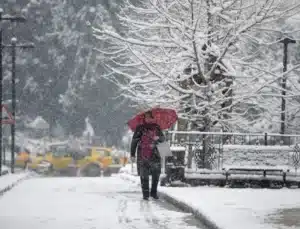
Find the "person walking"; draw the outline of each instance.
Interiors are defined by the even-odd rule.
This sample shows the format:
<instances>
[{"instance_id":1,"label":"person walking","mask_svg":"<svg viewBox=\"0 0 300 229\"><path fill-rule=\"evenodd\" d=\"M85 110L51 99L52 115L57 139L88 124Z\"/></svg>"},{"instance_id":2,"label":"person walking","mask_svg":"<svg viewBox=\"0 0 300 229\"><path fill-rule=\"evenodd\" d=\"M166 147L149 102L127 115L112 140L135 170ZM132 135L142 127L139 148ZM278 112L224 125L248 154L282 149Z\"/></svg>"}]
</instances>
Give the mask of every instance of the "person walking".
<instances>
[{"instance_id":1,"label":"person walking","mask_svg":"<svg viewBox=\"0 0 300 229\"><path fill-rule=\"evenodd\" d=\"M159 125L155 121L150 110L149 112L144 113L144 118L143 123L137 126L135 130L132 138L131 147L131 158L132 162L136 161L137 165L138 174L140 177L142 192L144 200L149 200L150 196L155 199L159 199L157 193L157 189L159 181L161 170L161 158L157 149L156 145L161 142L165 142L165 138ZM149 190L149 178L150 174L152 177L151 190ZM136 159L136 150L137 152L137 161Z\"/></svg>"}]
</instances>

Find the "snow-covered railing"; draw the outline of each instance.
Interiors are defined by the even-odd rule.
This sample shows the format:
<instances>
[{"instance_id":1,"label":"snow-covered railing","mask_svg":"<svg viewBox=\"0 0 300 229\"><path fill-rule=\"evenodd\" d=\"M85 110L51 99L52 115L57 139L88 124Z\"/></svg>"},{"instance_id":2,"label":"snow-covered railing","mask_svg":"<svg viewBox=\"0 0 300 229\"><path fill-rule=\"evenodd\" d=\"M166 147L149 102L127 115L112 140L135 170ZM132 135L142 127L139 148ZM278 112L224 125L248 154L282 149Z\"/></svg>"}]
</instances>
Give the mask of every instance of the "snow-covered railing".
<instances>
[{"instance_id":1,"label":"snow-covered railing","mask_svg":"<svg viewBox=\"0 0 300 229\"><path fill-rule=\"evenodd\" d=\"M169 134L181 134L198 135L236 135L241 136L239 135L256 136L262 136L266 134L272 136L277 136L294 137L300 137L300 135L290 134L286 134L268 133L250 133L232 132L210 132L192 131L168 131Z\"/></svg>"},{"instance_id":2,"label":"snow-covered railing","mask_svg":"<svg viewBox=\"0 0 300 229\"><path fill-rule=\"evenodd\" d=\"M171 140L171 144L179 143L184 141L195 142L197 143L202 141L203 137L209 138L212 144L222 144L224 145L227 144L250 145L292 145L300 142L300 135L294 134L289 134L267 133L250 133L228 132L212 132L190 131L168 131L167 134Z\"/></svg>"}]
</instances>

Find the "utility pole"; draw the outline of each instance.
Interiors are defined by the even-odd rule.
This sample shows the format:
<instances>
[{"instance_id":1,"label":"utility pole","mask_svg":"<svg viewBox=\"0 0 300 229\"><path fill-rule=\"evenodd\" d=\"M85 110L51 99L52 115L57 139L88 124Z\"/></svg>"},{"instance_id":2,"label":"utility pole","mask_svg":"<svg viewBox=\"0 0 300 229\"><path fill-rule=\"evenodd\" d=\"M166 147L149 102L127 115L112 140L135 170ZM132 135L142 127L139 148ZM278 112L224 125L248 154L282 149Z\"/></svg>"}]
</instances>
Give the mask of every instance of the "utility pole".
<instances>
[{"instance_id":1,"label":"utility pole","mask_svg":"<svg viewBox=\"0 0 300 229\"><path fill-rule=\"evenodd\" d=\"M2 144L2 104L3 106L2 102L3 98L2 99L3 85L3 78L2 59L2 51L4 46L2 42L3 33L2 22L2 21L17 22L24 22L25 20L25 18L20 16L3 16L3 12L4 12L2 8L0 8L0 122L1 120L0 125L0 177L2 173L2 149L3 151Z\"/></svg>"},{"instance_id":2,"label":"utility pole","mask_svg":"<svg viewBox=\"0 0 300 229\"><path fill-rule=\"evenodd\" d=\"M2 141L2 102L3 98L2 97L3 81L3 77L2 72L3 74L2 65L2 18L3 10L4 9L0 8L0 122L1 120L0 125L0 177L2 174L2 149L3 151L2 144L3 146Z\"/></svg>"},{"instance_id":3,"label":"utility pole","mask_svg":"<svg viewBox=\"0 0 300 229\"><path fill-rule=\"evenodd\" d=\"M17 44L17 38L13 37L11 40L11 45L5 47L11 47L12 67L11 72L12 76L11 80L12 92L12 115L15 121L16 119L16 48L20 48L25 49L30 48L34 48L34 45L32 44ZM11 124L11 173L14 173L15 161L15 122Z\"/></svg>"},{"instance_id":4,"label":"utility pole","mask_svg":"<svg viewBox=\"0 0 300 229\"><path fill-rule=\"evenodd\" d=\"M280 39L280 43L283 43L284 47L283 52L283 77L281 82L281 86L282 90L281 93L282 97L281 106L281 123L280 134L283 135L285 134L285 130L286 114L286 100L285 95L286 97L286 91L287 77L285 74L285 72L287 72L288 51L288 45L290 44L294 44L297 42L294 40L287 37L281 40ZM284 143L284 136L281 136L281 139Z\"/></svg>"},{"instance_id":5,"label":"utility pole","mask_svg":"<svg viewBox=\"0 0 300 229\"><path fill-rule=\"evenodd\" d=\"M16 69L16 44L17 40L14 38L12 38L11 41L12 46L11 50L12 60L12 76L11 80L12 94L12 115L14 119L16 121L15 111L16 107L16 91L15 87ZM15 122L12 124L11 125L11 173L14 173L15 161Z\"/></svg>"}]
</instances>

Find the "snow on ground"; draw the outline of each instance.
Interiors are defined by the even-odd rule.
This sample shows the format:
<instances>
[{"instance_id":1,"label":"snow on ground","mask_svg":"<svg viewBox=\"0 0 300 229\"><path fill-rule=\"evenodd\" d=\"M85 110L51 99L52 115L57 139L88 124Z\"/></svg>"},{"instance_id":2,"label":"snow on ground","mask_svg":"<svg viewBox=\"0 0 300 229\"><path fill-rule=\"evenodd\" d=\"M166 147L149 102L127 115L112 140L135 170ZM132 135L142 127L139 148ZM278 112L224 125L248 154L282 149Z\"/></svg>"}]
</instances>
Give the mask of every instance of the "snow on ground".
<instances>
[{"instance_id":1,"label":"snow on ground","mask_svg":"<svg viewBox=\"0 0 300 229\"><path fill-rule=\"evenodd\" d=\"M279 228L283 229L292 228L300 228L300 189L282 189L278 190L264 189L233 189L209 187L167 188L161 188L160 190L178 200L183 202L196 209L218 225L221 229L261 229L275 229Z\"/></svg>"},{"instance_id":2,"label":"snow on ground","mask_svg":"<svg viewBox=\"0 0 300 229\"><path fill-rule=\"evenodd\" d=\"M119 170L119 173L129 173L135 175L137 175L137 164L135 163L131 164L130 162L129 164L127 164Z\"/></svg>"},{"instance_id":3,"label":"snow on ground","mask_svg":"<svg viewBox=\"0 0 300 229\"><path fill-rule=\"evenodd\" d=\"M27 149L33 154L39 153L42 148L44 148L44 146L46 143L39 139L34 139L26 137L23 133L17 132L16 137L16 145L20 146L21 148L21 150Z\"/></svg>"},{"instance_id":4,"label":"snow on ground","mask_svg":"<svg viewBox=\"0 0 300 229\"><path fill-rule=\"evenodd\" d=\"M5 175L9 173L10 169L10 168L4 165L2 165L1 172L0 173L1 175Z\"/></svg>"},{"instance_id":5,"label":"snow on ground","mask_svg":"<svg viewBox=\"0 0 300 229\"><path fill-rule=\"evenodd\" d=\"M291 228L295 229L300 228L300 189L241 189L235 189L211 187L182 187L178 188L172 187L159 187L159 191L176 199L199 211L221 228L226 229L285 229ZM123 168L123 174L119 174L123 179L131 182L137 184L139 183L139 177L130 174L130 166Z\"/></svg>"},{"instance_id":6,"label":"snow on ground","mask_svg":"<svg viewBox=\"0 0 300 229\"><path fill-rule=\"evenodd\" d=\"M223 167L226 166L267 166L281 166L290 167L292 163L291 160L291 156L290 152L293 151L293 147L285 146L257 146L253 145L253 146L247 145L249 146L243 145L224 145L224 149L223 154L221 159L223 163Z\"/></svg>"},{"instance_id":7,"label":"snow on ground","mask_svg":"<svg viewBox=\"0 0 300 229\"><path fill-rule=\"evenodd\" d=\"M26 178L24 177L28 176L28 173L24 172L20 173L18 173L12 174L10 173L6 175L4 175L0 177L0 190L1 192L4 188L5 189L10 186L17 182L21 179Z\"/></svg>"},{"instance_id":8,"label":"snow on ground","mask_svg":"<svg viewBox=\"0 0 300 229\"><path fill-rule=\"evenodd\" d=\"M266 150L286 150L284 151L293 149L293 145L289 146L285 145L250 145L228 144L224 144L223 146L224 150L235 149L249 149Z\"/></svg>"},{"instance_id":9,"label":"snow on ground","mask_svg":"<svg viewBox=\"0 0 300 229\"><path fill-rule=\"evenodd\" d=\"M145 229L154 228L174 229L179 228L196 229L195 224L191 222L191 215L177 211L168 206L162 201L154 201L146 202L141 199L141 194L140 187L132 183L115 176L116 177L103 178L34 178L24 181L0 198L0 206L5 206L5 208L0 208L0 222L1 228L10 229L54 229L102 229L141 228Z\"/></svg>"},{"instance_id":10,"label":"snow on ground","mask_svg":"<svg viewBox=\"0 0 300 229\"><path fill-rule=\"evenodd\" d=\"M292 157L294 149L294 145L288 146L283 146L277 145L273 146L255 145L221 145L215 144L215 154L213 155L215 158L213 166L216 169L221 169L225 167L248 166L260 166L269 167L280 166L286 168L293 169L293 162ZM182 150L186 149L186 161L187 159L187 147L179 146L172 146L171 148L175 151ZM203 147L201 145L196 147L197 149L201 149ZM193 160L193 167L195 167L195 163ZM195 147L191 148L195 149Z\"/></svg>"},{"instance_id":11,"label":"snow on ground","mask_svg":"<svg viewBox=\"0 0 300 229\"><path fill-rule=\"evenodd\" d=\"M2 165L2 171L10 171L10 168L8 166Z\"/></svg>"}]
</instances>

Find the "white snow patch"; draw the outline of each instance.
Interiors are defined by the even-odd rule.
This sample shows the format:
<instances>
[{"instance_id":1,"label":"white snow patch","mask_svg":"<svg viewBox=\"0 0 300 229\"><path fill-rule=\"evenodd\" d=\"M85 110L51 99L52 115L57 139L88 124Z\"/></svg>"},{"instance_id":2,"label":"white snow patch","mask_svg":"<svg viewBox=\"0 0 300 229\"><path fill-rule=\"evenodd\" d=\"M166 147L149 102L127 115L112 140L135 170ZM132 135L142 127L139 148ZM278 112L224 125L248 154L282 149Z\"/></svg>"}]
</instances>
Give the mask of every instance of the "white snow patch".
<instances>
[{"instance_id":1,"label":"white snow patch","mask_svg":"<svg viewBox=\"0 0 300 229\"><path fill-rule=\"evenodd\" d=\"M180 146L171 146L170 149L171 147L171 151L186 151L186 147Z\"/></svg>"},{"instance_id":2,"label":"white snow patch","mask_svg":"<svg viewBox=\"0 0 300 229\"><path fill-rule=\"evenodd\" d=\"M130 163L128 164L127 164L119 170L119 173L131 174L132 175L137 175L137 164L135 163Z\"/></svg>"},{"instance_id":3,"label":"white snow patch","mask_svg":"<svg viewBox=\"0 0 300 229\"><path fill-rule=\"evenodd\" d=\"M94 7L90 7L89 10L90 13L92 13L96 12L96 8Z\"/></svg>"},{"instance_id":4,"label":"white snow patch","mask_svg":"<svg viewBox=\"0 0 300 229\"><path fill-rule=\"evenodd\" d=\"M169 210L154 202L145 203L142 199L142 194L139 187L118 177L112 177L108 178L38 178L28 180L19 185L0 199L0 206L5 206L5 208L0 208L0 223L8 229L22 228L24 229L41 228L45 229L62 228L135 228L135 227L148 229L162 227L168 229L183 228L192 229L196 229L196 226L191 226L183 220L188 214L176 211Z\"/></svg>"},{"instance_id":5,"label":"white snow patch","mask_svg":"<svg viewBox=\"0 0 300 229\"><path fill-rule=\"evenodd\" d=\"M25 173L18 173L12 174L10 173L6 175L1 176L0 179L0 191L12 185L16 182L20 180L21 179L26 178L24 177L28 176L28 173L24 172Z\"/></svg>"},{"instance_id":6,"label":"white snow patch","mask_svg":"<svg viewBox=\"0 0 300 229\"><path fill-rule=\"evenodd\" d=\"M237 189L215 188L208 187L178 188L167 188L161 187L160 190L176 199L185 203L202 213L223 229L274 229L280 226L272 223L269 218L272 215L276 214L277 211L290 208L300 208L300 189L283 189L279 190L261 189ZM281 227L279 228L289 228L287 227Z\"/></svg>"},{"instance_id":7,"label":"white snow patch","mask_svg":"<svg viewBox=\"0 0 300 229\"><path fill-rule=\"evenodd\" d=\"M86 125L84 133L83 131L83 136L87 137L87 136L91 137L95 136L94 128L92 126L88 117L86 117L85 120L85 125Z\"/></svg>"},{"instance_id":8,"label":"white snow patch","mask_svg":"<svg viewBox=\"0 0 300 229\"><path fill-rule=\"evenodd\" d=\"M7 172L9 173L10 169L10 168L4 165L2 165L2 170L1 168L2 172L1 170L2 173ZM1 191L1 186L0 189Z\"/></svg>"},{"instance_id":9,"label":"white snow patch","mask_svg":"<svg viewBox=\"0 0 300 229\"><path fill-rule=\"evenodd\" d=\"M34 129L42 129L44 130L49 129L50 126L49 125L41 116L38 116L34 121L27 125L30 127Z\"/></svg>"}]
</instances>

